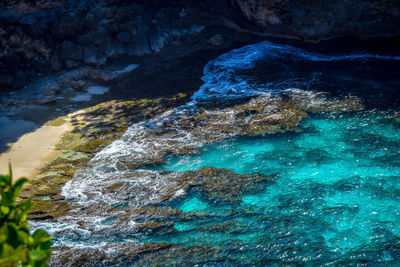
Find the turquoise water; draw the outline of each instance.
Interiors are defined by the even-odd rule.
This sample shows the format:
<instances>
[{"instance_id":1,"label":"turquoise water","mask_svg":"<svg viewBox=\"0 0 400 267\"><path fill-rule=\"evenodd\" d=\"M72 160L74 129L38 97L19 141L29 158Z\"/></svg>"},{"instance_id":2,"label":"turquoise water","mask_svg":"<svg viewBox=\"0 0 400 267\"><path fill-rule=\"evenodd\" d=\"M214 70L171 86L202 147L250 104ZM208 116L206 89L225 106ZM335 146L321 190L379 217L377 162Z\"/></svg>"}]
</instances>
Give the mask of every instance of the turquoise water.
<instances>
[{"instance_id":1,"label":"turquoise water","mask_svg":"<svg viewBox=\"0 0 400 267\"><path fill-rule=\"evenodd\" d=\"M178 171L192 171L204 166L232 169L239 174L259 173L276 177L274 183L261 189L261 193L253 194L241 191L241 202L237 205L229 205L215 201L211 203L201 193L193 191L172 205L181 210L188 216L174 224L176 233L149 237L149 241L164 241L191 246L195 245L230 246L234 244L235 250L227 258L246 255L244 262L255 262L256 258L294 262L303 261L316 263L319 259L324 262L354 260L358 256L368 260L369 254L376 261L390 261L398 257L393 248L399 245L400 225L400 124L393 119L389 113L371 111L338 115L311 117L304 122L299 133L290 133L252 138L241 138L207 146L201 149L199 154L168 158L168 163L159 168ZM240 248L247 250L249 254L239 252Z\"/></svg>"},{"instance_id":2,"label":"turquoise water","mask_svg":"<svg viewBox=\"0 0 400 267\"><path fill-rule=\"evenodd\" d=\"M125 254L114 265L133 264L140 266L266 266L275 264L304 265L349 265L400 262L400 115L393 116L400 106L399 95L399 56L356 53L338 55L318 54L293 47L269 42L261 42L230 51L207 63L203 71L203 84L187 104L147 121L133 124L122 137L101 151L63 187L62 197L74 204L74 209L53 222L36 223L37 227L43 227L52 232L54 246L71 247L66 249L70 255L77 253L78 262L88 254L104 251L108 256ZM275 96L291 106L291 93L293 89L303 93L292 100L302 102L306 110L319 110L332 99L359 99L366 111L343 113L315 114L300 123L298 132L250 137L240 137L206 145L207 136L201 137L214 128L199 130L199 125L207 125L208 121L194 115L203 109L213 112L223 112L230 123L229 105L260 96L268 103L266 112L274 112ZM164 156L166 152L176 155L188 144L201 146L199 153L166 157L166 164L152 167L145 165ZM167 247L140 251L134 246L145 242L168 243ZM206 166L234 170L230 171L201 168Z\"/></svg>"}]
</instances>

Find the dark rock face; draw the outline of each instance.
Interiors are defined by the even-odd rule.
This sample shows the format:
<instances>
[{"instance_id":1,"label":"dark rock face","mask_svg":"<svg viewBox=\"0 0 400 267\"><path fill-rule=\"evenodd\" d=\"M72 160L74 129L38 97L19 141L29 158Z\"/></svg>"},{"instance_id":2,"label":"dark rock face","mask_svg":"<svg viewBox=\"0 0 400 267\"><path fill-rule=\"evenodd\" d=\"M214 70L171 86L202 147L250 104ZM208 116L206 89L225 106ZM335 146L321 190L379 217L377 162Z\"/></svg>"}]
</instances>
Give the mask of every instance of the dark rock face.
<instances>
[{"instance_id":1,"label":"dark rock face","mask_svg":"<svg viewBox=\"0 0 400 267\"><path fill-rule=\"evenodd\" d=\"M129 33L127 32L121 32L117 34L117 38L119 42L120 41L122 43L129 43L131 41L131 37Z\"/></svg>"},{"instance_id":2,"label":"dark rock face","mask_svg":"<svg viewBox=\"0 0 400 267\"><path fill-rule=\"evenodd\" d=\"M68 59L78 61L82 60L83 56L83 51L82 47L79 46L72 43L68 41L64 41L61 47L60 51L60 55L62 59L66 60Z\"/></svg>"},{"instance_id":3,"label":"dark rock face","mask_svg":"<svg viewBox=\"0 0 400 267\"><path fill-rule=\"evenodd\" d=\"M4 74L0 74L0 86L12 86L14 83L14 77L10 75Z\"/></svg>"},{"instance_id":4,"label":"dark rock face","mask_svg":"<svg viewBox=\"0 0 400 267\"><path fill-rule=\"evenodd\" d=\"M76 14L72 13L68 13L63 15L56 21L56 22L52 28L52 34L55 39L60 39L60 40L71 37L80 33L80 32L83 28L84 24L82 23L83 15L82 13L78 13Z\"/></svg>"},{"instance_id":5,"label":"dark rock face","mask_svg":"<svg viewBox=\"0 0 400 267\"><path fill-rule=\"evenodd\" d=\"M255 22L261 32L282 35L304 38L308 40L317 40L331 37L347 35L355 35L362 38L366 38L370 36L388 34L399 34L400 16L400 1L392 0L375 1L371 0L363 1L344 0L332 1L318 1L318 2L307 0L298 1L288 0L234 0L248 20Z\"/></svg>"},{"instance_id":6,"label":"dark rock face","mask_svg":"<svg viewBox=\"0 0 400 267\"><path fill-rule=\"evenodd\" d=\"M220 46L224 43L224 39L222 35L221 34L217 34L215 35L209 39L208 43L215 46Z\"/></svg>"},{"instance_id":7,"label":"dark rock face","mask_svg":"<svg viewBox=\"0 0 400 267\"><path fill-rule=\"evenodd\" d=\"M84 65L97 66L106 64L109 59L125 58L129 56L142 56L157 53L164 57L173 57L169 51L174 51L176 56L194 50L194 44L201 48L211 45L217 47L223 46L234 38L234 34L227 35L212 31L217 27L238 33L242 32L260 36L277 36L314 41L337 36L352 36L366 38L370 36L393 35L400 35L400 2L396 0L367 1L347 0L326 0L318 3L308 0L272 0L168 1L163 0L149 1L139 0L134 2L124 0L44 1L33 2L28 0L12 1L6 0L0 3L0 66L1 81L0 90L11 90L24 86L17 78L17 73L24 72L49 73ZM174 47L165 53L163 49L169 46Z\"/></svg>"}]
</instances>

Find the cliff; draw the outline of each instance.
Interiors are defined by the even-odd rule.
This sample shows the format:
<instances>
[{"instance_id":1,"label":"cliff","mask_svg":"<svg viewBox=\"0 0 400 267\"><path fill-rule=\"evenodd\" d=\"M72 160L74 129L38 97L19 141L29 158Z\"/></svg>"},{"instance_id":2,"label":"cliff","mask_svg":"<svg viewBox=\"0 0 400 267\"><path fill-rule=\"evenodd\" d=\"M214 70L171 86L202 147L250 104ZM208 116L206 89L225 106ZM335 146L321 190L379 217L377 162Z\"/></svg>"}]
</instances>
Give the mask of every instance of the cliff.
<instances>
[{"instance_id":1,"label":"cliff","mask_svg":"<svg viewBox=\"0 0 400 267\"><path fill-rule=\"evenodd\" d=\"M397 36L400 31L400 2L395 0L368 0L364 1L352 0L325 0L316 2L308 0L251 0L189 1L177 0L173 1L157 0L152 1L96 0L59 0L55 1L10 0L0 3L0 91L14 90L23 87L30 79L38 74L49 74L82 66L91 66L100 67L115 59L158 54L163 57L172 57L209 46L218 46L233 39L236 33L245 33L264 38L273 36L315 42L325 39L341 36L350 36L363 39L376 36ZM229 34L215 34L215 28L229 30Z\"/></svg>"}]
</instances>

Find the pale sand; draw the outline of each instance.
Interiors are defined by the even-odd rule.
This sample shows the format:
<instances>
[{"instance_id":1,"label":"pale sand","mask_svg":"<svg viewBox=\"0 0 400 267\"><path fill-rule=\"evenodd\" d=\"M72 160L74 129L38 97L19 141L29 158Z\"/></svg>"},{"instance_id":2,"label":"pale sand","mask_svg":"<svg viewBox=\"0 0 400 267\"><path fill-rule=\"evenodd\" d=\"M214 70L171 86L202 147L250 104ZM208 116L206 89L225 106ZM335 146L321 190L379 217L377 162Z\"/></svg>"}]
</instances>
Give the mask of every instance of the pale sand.
<instances>
[{"instance_id":1,"label":"pale sand","mask_svg":"<svg viewBox=\"0 0 400 267\"><path fill-rule=\"evenodd\" d=\"M8 151L5 152L0 155L0 174L8 174L8 165L9 159L11 159L13 174L13 178L15 179L23 176L31 179L35 177L41 168L55 156L58 152L55 148L55 146L60 140L64 133L71 129L70 122L66 121L65 123L59 126L47 126L45 125L34 131L26 134L20 137L17 142L13 143Z\"/></svg>"}]
</instances>

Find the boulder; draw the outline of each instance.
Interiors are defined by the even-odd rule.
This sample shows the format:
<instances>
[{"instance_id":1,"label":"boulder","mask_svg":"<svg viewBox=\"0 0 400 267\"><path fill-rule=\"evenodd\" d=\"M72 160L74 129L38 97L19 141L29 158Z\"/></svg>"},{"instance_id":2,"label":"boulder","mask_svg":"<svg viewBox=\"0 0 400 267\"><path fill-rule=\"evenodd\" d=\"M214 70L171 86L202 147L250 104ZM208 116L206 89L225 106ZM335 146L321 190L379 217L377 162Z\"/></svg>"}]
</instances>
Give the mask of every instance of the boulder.
<instances>
[{"instance_id":1,"label":"boulder","mask_svg":"<svg viewBox=\"0 0 400 267\"><path fill-rule=\"evenodd\" d=\"M61 46L60 53L60 57L65 60L66 59L70 59L76 61L81 61L83 58L83 51L82 47L79 46L74 44L73 43L65 40Z\"/></svg>"},{"instance_id":2,"label":"boulder","mask_svg":"<svg viewBox=\"0 0 400 267\"><path fill-rule=\"evenodd\" d=\"M76 61L68 59L66 60L65 61L65 65L67 69L71 69L76 68L80 66L80 63Z\"/></svg>"},{"instance_id":3,"label":"boulder","mask_svg":"<svg viewBox=\"0 0 400 267\"><path fill-rule=\"evenodd\" d=\"M87 15L84 20L84 25L85 29L89 31L95 29L97 25L97 22L93 14L91 13L87 14Z\"/></svg>"},{"instance_id":4,"label":"boulder","mask_svg":"<svg viewBox=\"0 0 400 267\"><path fill-rule=\"evenodd\" d=\"M139 55L149 54L151 52L150 47L150 45L148 39L149 27L143 24L143 18L139 16L139 17L136 18L138 27L137 32L134 37L132 42L132 46L129 49L129 54L138 56Z\"/></svg>"},{"instance_id":5,"label":"boulder","mask_svg":"<svg viewBox=\"0 0 400 267\"><path fill-rule=\"evenodd\" d=\"M52 33L55 39L65 39L71 37L77 36L81 31L83 28L85 24L83 15L78 13L69 13L62 15L58 21L56 21L56 22L52 28Z\"/></svg>"},{"instance_id":6,"label":"boulder","mask_svg":"<svg viewBox=\"0 0 400 267\"><path fill-rule=\"evenodd\" d=\"M8 74L0 74L0 87L12 87L13 85L15 80L14 77Z\"/></svg>"},{"instance_id":7,"label":"boulder","mask_svg":"<svg viewBox=\"0 0 400 267\"><path fill-rule=\"evenodd\" d=\"M129 8L119 8L116 12L114 16L114 21L118 22L119 23L125 23L132 20L134 17L135 19L135 11Z\"/></svg>"},{"instance_id":8,"label":"boulder","mask_svg":"<svg viewBox=\"0 0 400 267\"><path fill-rule=\"evenodd\" d=\"M111 33L114 33L115 34L119 32L119 28L117 23L113 22L115 23L113 23L110 25L110 29Z\"/></svg>"},{"instance_id":9,"label":"boulder","mask_svg":"<svg viewBox=\"0 0 400 267\"><path fill-rule=\"evenodd\" d=\"M21 70L18 70L15 76L15 81L13 85L14 88L21 88L25 86L27 80L27 76L25 72Z\"/></svg>"},{"instance_id":10,"label":"boulder","mask_svg":"<svg viewBox=\"0 0 400 267\"><path fill-rule=\"evenodd\" d=\"M208 41L208 44L215 46L220 46L224 43L224 39L222 35L220 34L215 34L215 35L211 37Z\"/></svg>"},{"instance_id":11,"label":"boulder","mask_svg":"<svg viewBox=\"0 0 400 267\"><path fill-rule=\"evenodd\" d=\"M134 21L130 21L130 22L119 24L118 29L119 27L119 30L123 32L123 31L128 32L132 34L135 34L137 29L137 23Z\"/></svg>"},{"instance_id":12,"label":"boulder","mask_svg":"<svg viewBox=\"0 0 400 267\"><path fill-rule=\"evenodd\" d=\"M124 43L129 43L131 41L131 37L130 33L126 32L120 32L117 34L117 38L119 42Z\"/></svg>"},{"instance_id":13,"label":"boulder","mask_svg":"<svg viewBox=\"0 0 400 267\"><path fill-rule=\"evenodd\" d=\"M34 24L27 27L27 31L30 36L34 38L40 38L45 36L49 31L49 25L47 21L43 18Z\"/></svg>"},{"instance_id":14,"label":"boulder","mask_svg":"<svg viewBox=\"0 0 400 267\"><path fill-rule=\"evenodd\" d=\"M113 10L110 8L106 8L104 14L104 18L109 19L111 19L113 16Z\"/></svg>"},{"instance_id":15,"label":"boulder","mask_svg":"<svg viewBox=\"0 0 400 267\"><path fill-rule=\"evenodd\" d=\"M106 63L106 59L102 54L100 50L94 46L85 46L83 50L83 53L84 63L88 65L95 66L103 65Z\"/></svg>"},{"instance_id":16,"label":"boulder","mask_svg":"<svg viewBox=\"0 0 400 267\"><path fill-rule=\"evenodd\" d=\"M63 63L61 59L56 55L53 55L50 59L50 66L53 71L56 72L60 71L63 67Z\"/></svg>"},{"instance_id":17,"label":"boulder","mask_svg":"<svg viewBox=\"0 0 400 267\"><path fill-rule=\"evenodd\" d=\"M87 83L83 80L74 80L70 82L70 85L73 89L78 90L78 91L83 89L83 88L86 84Z\"/></svg>"},{"instance_id":18,"label":"boulder","mask_svg":"<svg viewBox=\"0 0 400 267\"><path fill-rule=\"evenodd\" d=\"M101 25L97 27L97 29L92 36L93 37L92 42L92 44L97 45L98 45L103 43L105 39L107 34L107 29L103 26Z\"/></svg>"},{"instance_id":19,"label":"boulder","mask_svg":"<svg viewBox=\"0 0 400 267\"><path fill-rule=\"evenodd\" d=\"M15 47L21 46L22 42L22 41L21 37L18 34L14 34L10 36L9 42L10 46Z\"/></svg>"}]
</instances>

